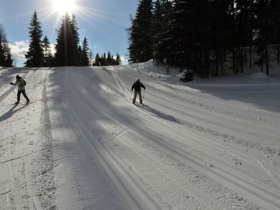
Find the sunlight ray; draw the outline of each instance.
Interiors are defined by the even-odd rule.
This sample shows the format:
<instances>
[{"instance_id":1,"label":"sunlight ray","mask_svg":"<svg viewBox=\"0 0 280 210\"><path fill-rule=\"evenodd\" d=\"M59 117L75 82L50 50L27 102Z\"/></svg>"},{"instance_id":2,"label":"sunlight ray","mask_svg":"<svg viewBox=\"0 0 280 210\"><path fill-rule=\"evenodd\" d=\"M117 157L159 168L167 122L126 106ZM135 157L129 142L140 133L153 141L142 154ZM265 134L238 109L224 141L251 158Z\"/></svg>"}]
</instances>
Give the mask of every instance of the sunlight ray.
<instances>
[{"instance_id":1,"label":"sunlight ray","mask_svg":"<svg viewBox=\"0 0 280 210\"><path fill-rule=\"evenodd\" d=\"M67 13L71 15L76 12L78 11L78 6L75 0L50 0L51 4L51 10L58 14L58 15L62 16L66 14Z\"/></svg>"},{"instance_id":2,"label":"sunlight ray","mask_svg":"<svg viewBox=\"0 0 280 210\"><path fill-rule=\"evenodd\" d=\"M95 21L99 21L104 23L104 21L111 23L115 25L119 25L123 27L126 25L120 24L120 22L114 21L118 18L115 18L120 16L118 15L120 14L116 13L114 15L107 13L103 12L103 11L92 8L85 7L79 6L79 17L83 17L83 19L89 18L87 19L93 19ZM95 18L97 19L94 19Z\"/></svg>"}]
</instances>

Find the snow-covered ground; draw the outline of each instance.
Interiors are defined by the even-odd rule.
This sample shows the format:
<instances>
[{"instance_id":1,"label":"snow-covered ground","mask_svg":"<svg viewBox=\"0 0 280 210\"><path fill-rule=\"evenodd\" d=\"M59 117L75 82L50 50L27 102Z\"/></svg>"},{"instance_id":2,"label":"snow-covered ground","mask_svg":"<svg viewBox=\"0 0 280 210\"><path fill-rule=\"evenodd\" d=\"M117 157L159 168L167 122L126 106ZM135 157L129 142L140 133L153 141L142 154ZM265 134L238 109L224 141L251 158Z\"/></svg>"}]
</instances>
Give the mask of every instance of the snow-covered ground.
<instances>
[{"instance_id":1,"label":"snow-covered ground","mask_svg":"<svg viewBox=\"0 0 280 210\"><path fill-rule=\"evenodd\" d=\"M232 76L225 79L201 80L186 84L178 82L174 75L169 76L157 72L151 63L112 67L80 68L64 67L52 69L47 68L33 69L0 69L0 210L12 209L107 210L162 209L183 210L257 209L280 210L280 79L277 72L271 78L260 74ZM27 81L27 92L32 104L26 105L23 97L19 106L12 105L16 99L16 88L8 85L18 73ZM144 106L132 105L130 87L137 78L141 78L147 89L144 94Z\"/></svg>"}]
</instances>

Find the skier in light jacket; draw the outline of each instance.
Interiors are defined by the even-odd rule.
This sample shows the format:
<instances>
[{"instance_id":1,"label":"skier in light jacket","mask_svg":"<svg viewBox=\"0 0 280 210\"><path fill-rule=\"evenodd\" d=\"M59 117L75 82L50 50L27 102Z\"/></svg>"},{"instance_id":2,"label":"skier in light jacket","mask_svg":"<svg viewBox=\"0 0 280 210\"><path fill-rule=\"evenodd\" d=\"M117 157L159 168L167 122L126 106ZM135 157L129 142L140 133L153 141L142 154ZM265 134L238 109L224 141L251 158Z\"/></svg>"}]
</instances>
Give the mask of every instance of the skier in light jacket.
<instances>
[{"instance_id":1,"label":"skier in light jacket","mask_svg":"<svg viewBox=\"0 0 280 210\"><path fill-rule=\"evenodd\" d=\"M140 104L141 104L144 102L142 101L141 88L147 89L146 88L141 82L139 78L136 82L135 81L131 88L132 92L134 90L133 104L135 104L136 99L137 95L139 96Z\"/></svg>"},{"instance_id":2,"label":"skier in light jacket","mask_svg":"<svg viewBox=\"0 0 280 210\"><path fill-rule=\"evenodd\" d=\"M12 82L9 84L18 86L17 101L15 104L18 104L20 101L20 96L22 93L24 97L25 97L27 105L30 101L26 94L25 87L26 83L25 80L18 75L16 77L16 82L14 83Z\"/></svg>"}]
</instances>

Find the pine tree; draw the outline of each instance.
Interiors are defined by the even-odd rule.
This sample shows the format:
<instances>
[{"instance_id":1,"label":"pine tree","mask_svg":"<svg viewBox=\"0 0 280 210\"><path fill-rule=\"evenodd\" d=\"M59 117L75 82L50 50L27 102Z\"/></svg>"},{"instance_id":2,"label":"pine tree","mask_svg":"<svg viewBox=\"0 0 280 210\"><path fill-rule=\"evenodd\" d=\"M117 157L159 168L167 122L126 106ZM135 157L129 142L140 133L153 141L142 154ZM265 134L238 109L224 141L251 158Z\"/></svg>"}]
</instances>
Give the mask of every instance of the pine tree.
<instances>
[{"instance_id":1,"label":"pine tree","mask_svg":"<svg viewBox=\"0 0 280 210\"><path fill-rule=\"evenodd\" d=\"M155 58L158 63L163 63L163 59L161 55L162 55L160 50L159 47L162 41L160 36L164 29L164 25L166 24L163 19L165 14L163 10L163 5L162 1L158 0L155 1L157 2L154 3L153 20L152 25L153 23L152 29L153 47L153 58Z\"/></svg>"},{"instance_id":2,"label":"pine tree","mask_svg":"<svg viewBox=\"0 0 280 210\"><path fill-rule=\"evenodd\" d=\"M5 57L4 45L5 39L6 41L5 35L2 28L0 26L0 66L4 66L6 58Z\"/></svg>"},{"instance_id":3,"label":"pine tree","mask_svg":"<svg viewBox=\"0 0 280 210\"><path fill-rule=\"evenodd\" d=\"M122 62L119 53L116 54L116 56L114 56L110 53L112 52L106 52L108 53L103 53L101 57L98 52L96 55L93 63L93 66L104 66L117 65L121 65Z\"/></svg>"},{"instance_id":4,"label":"pine tree","mask_svg":"<svg viewBox=\"0 0 280 210\"><path fill-rule=\"evenodd\" d=\"M193 29L192 41L193 49L192 54L194 64L193 65L193 69L192 69L195 73L204 78L209 76L209 50L210 52L209 45L210 34L209 31L210 16L209 7L209 1L207 0L196 0L194 3L192 11Z\"/></svg>"},{"instance_id":5,"label":"pine tree","mask_svg":"<svg viewBox=\"0 0 280 210\"><path fill-rule=\"evenodd\" d=\"M122 64L120 55L117 53L116 58L116 65L121 65Z\"/></svg>"},{"instance_id":6,"label":"pine tree","mask_svg":"<svg viewBox=\"0 0 280 210\"><path fill-rule=\"evenodd\" d=\"M87 38L85 37L83 41L82 54L82 65L85 66L89 66L89 51Z\"/></svg>"},{"instance_id":7,"label":"pine tree","mask_svg":"<svg viewBox=\"0 0 280 210\"><path fill-rule=\"evenodd\" d=\"M79 51L78 52L79 45L79 41L80 41L79 37L78 26L76 19L76 18L73 14L70 24L70 34L68 35L70 39L71 40L69 40L71 48L70 46L69 56L71 60L70 65L77 65L82 61L80 61L77 59Z\"/></svg>"},{"instance_id":8,"label":"pine tree","mask_svg":"<svg viewBox=\"0 0 280 210\"><path fill-rule=\"evenodd\" d=\"M50 52L50 44L48 39L46 35L43 39L42 44L44 59L44 64L46 64L47 57Z\"/></svg>"},{"instance_id":9,"label":"pine tree","mask_svg":"<svg viewBox=\"0 0 280 210\"><path fill-rule=\"evenodd\" d=\"M158 0L155 4L154 12L153 25L153 57L157 63L168 64L170 64L169 59L171 56L171 52L172 44L171 40L173 36L172 35L172 17L173 9L172 2L171 2L167 0Z\"/></svg>"},{"instance_id":10,"label":"pine tree","mask_svg":"<svg viewBox=\"0 0 280 210\"><path fill-rule=\"evenodd\" d=\"M106 53L105 53L101 56L100 61L100 66L104 66L108 64L106 64L107 58Z\"/></svg>"},{"instance_id":11,"label":"pine tree","mask_svg":"<svg viewBox=\"0 0 280 210\"><path fill-rule=\"evenodd\" d=\"M59 66L72 66L81 65L81 61L78 42L79 44L79 37L77 23L74 15L71 20L70 17L67 13L63 18L62 23L58 31L58 35L57 40L55 57L56 65Z\"/></svg>"},{"instance_id":12,"label":"pine tree","mask_svg":"<svg viewBox=\"0 0 280 210\"><path fill-rule=\"evenodd\" d=\"M108 52L107 55L106 61L105 65L109 65L107 66L112 65L113 65L113 58L110 52Z\"/></svg>"},{"instance_id":13,"label":"pine tree","mask_svg":"<svg viewBox=\"0 0 280 210\"><path fill-rule=\"evenodd\" d=\"M235 49L234 50L238 53L235 57L238 61L238 65L235 65L234 73L241 72L241 74L244 70L244 47L249 45L251 49L251 47L253 39L253 31L252 16L253 18L252 9L254 0L236 0L232 6L231 5L233 14L232 16L234 19L235 29L234 37L231 39L235 41L233 44ZM252 54L250 54L250 67L252 64Z\"/></svg>"},{"instance_id":14,"label":"pine tree","mask_svg":"<svg viewBox=\"0 0 280 210\"><path fill-rule=\"evenodd\" d=\"M100 66L101 64L100 57L98 53L97 53L95 57L95 60L94 65L96 66Z\"/></svg>"},{"instance_id":15,"label":"pine tree","mask_svg":"<svg viewBox=\"0 0 280 210\"><path fill-rule=\"evenodd\" d=\"M55 57L55 65L58 66L62 66L67 64L67 58L66 60L67 52L67 46L66 48L67 40L65 39L65 35L67 31L67 27L69 19L69 17L68 16L64 16L60 28L58 29L58 33L56 41L57 41L55 48L56 48Z\"/></svg>"},{"instance_id":16,"label":"pine tree","mask_svg":"<svg viewBox=\"0 0 280 210\"><path fill-rule=\"evenodd\" d=\"M82 48L79 44L78 49L77 55L78 53L76 60L77 60L76 63L77 61L76 66L83 66L83 53Z\"/></svg>"},{"instance_id":17,"label":"pine tree","mask_svg":"<svg viewBox=\"0 0 280 210\"><path fill-rule=\"evenodd\" d=\"M10 48L7 41L4 43L4 55L5 59L4 66L7 67L11 67L13 64L12 65L13 61L11 54Z\"/></svg>"},{"instance_id":18,"label":"pine tree","mask_svg":"<svg viewBox=\"0 0 280 210\"><path fill-rule=\"evenodd\" d=\"M174 5L175 3L173 14L172 25L171 32L172 30L171 44L172 42L171 54L169 58L169 64L178 66L182 68L193 68L193 62L191 54L192 50L193 36L193 27L192 12L192 8L195 0L174 0Z\"/></svg>"},{"instance_id":19,"label":"pine tree","mask_svg":"<svg viewBox=\"0 0 280 210\"><path fill-rule=\"evenodd\" d=\"M271 0L270 5L269 12L272 25L272 43L276 45L276 53L277 63L280 64L280 11L280 1L278 0Z\"/></svg>"},{"instance_id":20,"label":"pine tree","mask_svg":"<svg viewBox=\"0 0 280 210\"><path fill-rule=\"evenodd\" d=\"M0 25L0 66L9 67L11 67L13 65L13 61L10 50L6 36L2 27Z\"/></svg>"},{"instance_id":21,"label":"pine tree","mask_svg":"<svg viewBox=\"0 0 280 210\"><path fill-rule=\"evenodd\" d=\"M10 52L8 52L6 60L6 67L12 67L13 65L13 60Z\"/></svg>"},{"instance_id":22,"label":"pine tree","mask_svg":"<svg viewBox=\"0 0 280 210\"><path fill-rule=\"evenodd\" d=\"M43 62L43 51L41 43L42 32L40 23L38 19L36 11L35 11L32 18L29 29L29 33L31 41L29 45L29 48L27 54L25 55L26 59L25 65L28 67L38 67L42 66Z\"/></svg>"},{"instance_id":23,"label":"pine tree","mask_svg":"<svg viewBox=\"0 0 280 210\"><path fill-rule=\"evenodd\" d=\"M48 39L47 36L45 36L42 42L43 52L44 57L43 62L43 66L52 66L53 64L53 57L51 53L50 44Z\"/></svg>"},{"instance_id":24,"label":"pine tree","mask_svg":"<svg viewBox=\"0 0 280 210\"><path fill-rule=\"evenodd\" d=\"M269 68L270 62L269 58L268 45L271 41L272 25L272 23L270 19L269 8L269 0L258 0L256 4L256 9L257 13L256 17L257 17L256 21L256 25L258 29L258 33L257 40L256 39L258 57L257 64L261 67L261 71L263 71L263 68L265 64L266 70L266 74L269 75L270 73Z\"/></svg>"},{"instance_id":25,"label":"pine tree","mask_svg":"<svg viewBox=\"0 0 280 210\"><path fill-rule=\"evenodd\" d=\"M131 18L132 26L128 29L129 31L129 39L130 43L129 48L129 52L130 62L143 62L148 60L152 58L153 39L152 36L152 27L153 15L152 11L153 7L152 4L152 0L140 0L137 10L136 16L135 19Z\"/></svg>"},{"instance_id":26,"label":"pine tree","mask_svg":"<svg viewBox=\"0 0 280 210\"><path fill-rule=\"evenodd\" d=\"M93 55L94 57L92 50L89 50L89 66L92 66L93 64Z\"/></svg>"},{"instance_id":27,"label":"pine tree","mask_svg":"<svg viewBox=\"0 0 280 210\"><path fill-rule=\"evenodd\" d=\"M213 57L215 57L215 71L211 73L213 74L211 75L218 76L219 76L225 73L224 62L225 64L225 52L228 45L227 41L233 39L228 37L231 33L229 29L233 26L234 28L234 23L230 23L229 21L231 17L228 13L231 3L230 1L219 0L212 2L211 19L210 43L210 48L212 52Z\"/></svg>"}]
</instances>

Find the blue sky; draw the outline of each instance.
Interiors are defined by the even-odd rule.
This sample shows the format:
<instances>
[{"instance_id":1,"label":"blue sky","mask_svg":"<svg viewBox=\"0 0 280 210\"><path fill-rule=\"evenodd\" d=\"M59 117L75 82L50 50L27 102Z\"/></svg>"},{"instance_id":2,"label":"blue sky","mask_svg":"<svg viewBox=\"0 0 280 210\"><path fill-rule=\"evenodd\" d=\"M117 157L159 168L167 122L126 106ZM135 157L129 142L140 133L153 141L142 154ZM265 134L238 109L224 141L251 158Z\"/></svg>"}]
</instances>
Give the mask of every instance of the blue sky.
<instances>
[{"instance_id":1,"label":"blue sky","mask_svg":"<svg viewBox=\"0 0 280 210\"><path fill-rule=\"evenodd\" d=\"M130 25L130 15L135 16L135 12L138 4L138 0L74 0L79 9L75 12L78 22L80 37L81 41L86 36L89 41L89 46L95 56L96 52L102 53L109 51L114 54L118 53L122 56L127 57L128 39L128 34L126 30ZM53 10L52 0L7 0L1 1L0 14L0 23L3 27L5 31L12 50L12 54L16 60L16 66L22 66L24 61L24 54L28 46L29 37L28 32L28 28L34 11L36 10L43 30L43 34L47 36L52 44L56 43L57 30L59 25L61 22L61 18L59 14L54 12Z\"/></svg>"}]
</instances>

